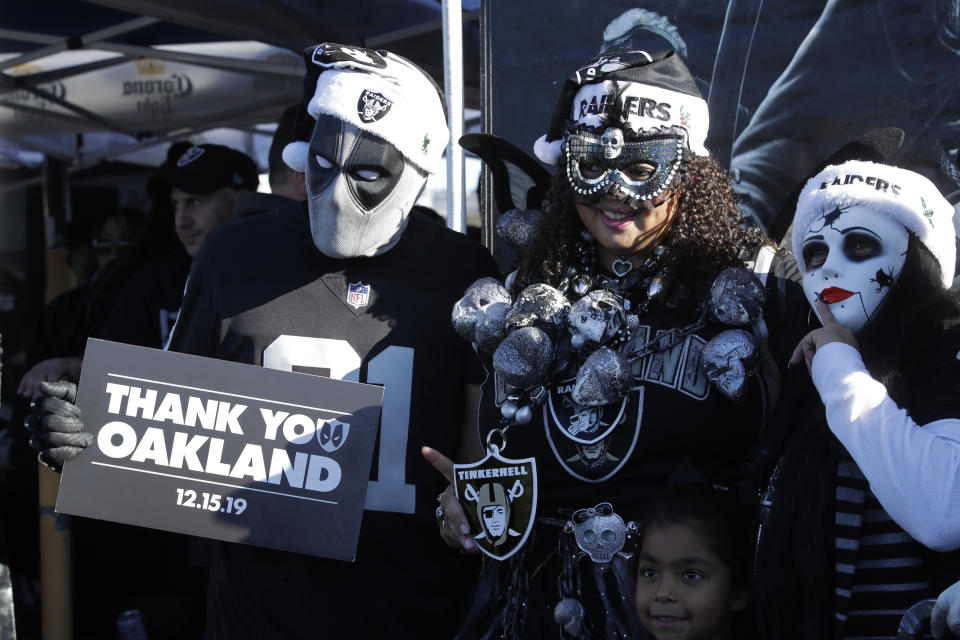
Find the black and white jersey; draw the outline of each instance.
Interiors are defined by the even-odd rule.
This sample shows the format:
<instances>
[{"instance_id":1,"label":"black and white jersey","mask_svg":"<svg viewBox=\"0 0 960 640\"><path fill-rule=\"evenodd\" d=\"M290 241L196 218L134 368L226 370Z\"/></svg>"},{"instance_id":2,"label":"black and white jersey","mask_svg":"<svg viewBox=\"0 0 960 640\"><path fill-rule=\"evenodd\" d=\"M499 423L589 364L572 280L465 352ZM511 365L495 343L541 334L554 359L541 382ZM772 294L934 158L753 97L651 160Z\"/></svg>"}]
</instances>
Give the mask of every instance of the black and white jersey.
<instances>
[{"instance_id":1,"label":"black and white jersey","mask_svg":"<svg viewBox=\"0 0 960 640\"><path fill-rule=\"evenodd\" d=\"M456 453L461 432L463 389L468 382L479 383L479 369L470 346L456 335L450 324L451 307L473 280L496 273L491 256L478 244L414 213L398 246L378 257L337 260L325 256L313 246L305 205L296 205L226 225L209 234L189 276L183 306L169 346L171 350L385 386L383 411L355 564L241 545L218 544L212 564L207 638L326 637L451 638L464 611L460 608L470 584L469 560L447 548L439 537L434 516L437 495L447 483L419 454L420 446L428 444L444 452Z\"/></svg>"}]
</instances>

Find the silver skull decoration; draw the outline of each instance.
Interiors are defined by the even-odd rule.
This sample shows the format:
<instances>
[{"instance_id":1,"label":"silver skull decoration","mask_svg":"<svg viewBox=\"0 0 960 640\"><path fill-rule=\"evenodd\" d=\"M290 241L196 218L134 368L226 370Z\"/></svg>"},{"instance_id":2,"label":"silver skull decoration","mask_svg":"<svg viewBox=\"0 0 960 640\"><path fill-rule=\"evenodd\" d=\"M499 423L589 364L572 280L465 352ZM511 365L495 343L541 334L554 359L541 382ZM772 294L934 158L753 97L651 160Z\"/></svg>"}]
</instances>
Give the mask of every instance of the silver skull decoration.
<instances>
[{"instance_id":1,"label":"silver skull decoration","mask_svg":"<svg viewBox=\"0 0 960 640\"><path fill-rule=\"evenodd\" d=\"M505 336L505 318L510 309L510 305L506 303L497 301L486 305L481 308L474 332L474 341L480 350L488 354L493 354Z\"/></svg>"},{"instance_id":2,"label":"silver skull decoration","mask_svg":"<svg viewBox=\"0 0 960 640\"><path fill-rule=\"evenodd\" d=\"M493 354L493 366L495 371L500 374L505 382L514 387L527 388L545 381L553 356L553 345L548 335L537 327L524 327L511 333L502 341Z\"/></svg>"},{"instance_id":3,"label":"silver skull decoration","mask_svg":"<svg viewBox=\"0 0 960 640\"><path fill-rule=\"evenodd\" d=\"M472 343L477 342L476 331L478 322L483 319L485 307L495 303L503 303L510 306L511 298L505 287L496 279L492 277L485 277L473 282L464 293L463 297L454 305L451 315L451 319L454 329L460 337Z\"/></svg>"},{"instance_id":4,"label":"silver skull decoration","mask_svg":"<svg viewBox=\"0 0 960 640\"><path fill-rule=\"evenodd\" d=\"M759 349L752 334L742 329L730 329L719 333L706 343L702 352L702 360L706 376L715 385L719 391L732 400L738 401L742 398L747 379L757 371L760 361Z\"/></svg>"},{"instance_id":5,"label":"silver skull decoration","mask_svg":"<svg viewBox=\"0 0 960 640\"><path fill-rule=\"evenodd\" d=\"M623 150L624 142L624 134L620 128L610 127L605 130L601 136L600 142L604 159L610 160L615 159L620 155Z\"/></svg>"},{"instance_id":6,"label":"silver skull decoration","mask_svg":"<svg viewBox=\"0 0 960 640\"><path fill-rule=\"evenodd\" d=\"M603 502L590 509L581 509L574 512L566 526L574 533L575 540L583 555L588 555L594 563L608 563L618 554L625 558L629 558L630 554L622 553L628 530L634 533L637 529L636 524L632 522L628 524L614 511L611 503Z\"/></svg>"},{"instance_id":7,"label":"silver skull decoration","mask_svg":"<svg viewBox=\"0 0 960 640\"><path fill-rule=\"evenodd\" d=\"M716 278L711 286L707 302L710 317L719 323L736 326L745 326L762 315L765 298L765 292L762 284L750 271L739 267L731 267L722 271Z\"/></svg>"},{"instance_id":8,"label":"silver skull decoration","mask_svg":"<svg viewBox=\"0 0 960 640\"><path fill-rule=\"evenodd\" d=\"M520 252L531 242L537 226L543 215L540 210L530 209L510 209L499 216L496 225L497 234L515 251Z\"/></svg>"},{"instance_id":9,"label":"silver skull decoration","mask_svg":"<svg viewBox=\"0 0 960 640\"><path fill-rule=\"evenodd\" d=\"M615 335L626 322L625 313L622 305L612 293L604 289L597 289L590 292L572 305L569 316L569 329L574 339L574 346L577 347L577 337L581 336L586 340L596 344L603 343Z\"/></svg>"},{"instance_id":10,"label":"silver skull decoration","mask_svg":"<svg viewBox=\"0 0 960 640\"><path fill-rule=\"evenodd\" d=\"M629 392L633 379L631 366L620 353L607 347L601 347L589 355L578 371L571 397L577 405L593 407L621 401Z\"/></svg>"},{"instance_id":11,"label":"silver skull decoration","mask_svg":"<svg viewBox=\"0 0 960 640\"><path fill-rule=\"evenodd\" d=\"M519 293L505 319L507 334L521 328L534 326L550 333L556 338L560 329L566 325L568 315L571 305L566 296L554 287L538 282L527 287Z\"/></svg>"}]
</instances>

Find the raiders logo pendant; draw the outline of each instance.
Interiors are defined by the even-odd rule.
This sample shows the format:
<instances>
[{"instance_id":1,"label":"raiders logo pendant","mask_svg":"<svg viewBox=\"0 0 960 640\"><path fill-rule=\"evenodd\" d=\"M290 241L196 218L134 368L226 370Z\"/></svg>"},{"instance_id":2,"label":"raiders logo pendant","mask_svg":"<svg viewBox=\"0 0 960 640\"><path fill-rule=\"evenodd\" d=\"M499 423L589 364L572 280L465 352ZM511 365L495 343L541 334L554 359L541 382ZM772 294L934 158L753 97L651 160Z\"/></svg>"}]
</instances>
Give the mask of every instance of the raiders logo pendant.
<instances>
[{"instance_id":1,"label":"raiders logo pendant","mask_svg":"<svg viewBox=\"0 0 960 640\"><path fill-rule=\"evenodd\" d=\"M476 463L454 465L454 486L458 500L470 525L470 532L480 550L489 557L501 561L505 560L518 551L526 541L532 529L536 514L537 498L536 458L512 460L501 456L496 446L491 446L486 457Z\"/></svg>"}]
</instances>

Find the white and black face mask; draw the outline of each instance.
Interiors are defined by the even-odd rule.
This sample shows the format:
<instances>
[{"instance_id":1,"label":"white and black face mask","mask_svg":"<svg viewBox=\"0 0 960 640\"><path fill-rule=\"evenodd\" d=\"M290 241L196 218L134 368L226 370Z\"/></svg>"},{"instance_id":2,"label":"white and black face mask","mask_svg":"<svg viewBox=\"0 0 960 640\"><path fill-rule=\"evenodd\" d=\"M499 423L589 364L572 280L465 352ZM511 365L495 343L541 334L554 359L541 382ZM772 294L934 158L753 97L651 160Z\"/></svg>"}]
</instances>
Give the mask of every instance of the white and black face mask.
<instances>
[{"instance_id":1,"label":"white and black face mask","mask_svg":"<svg viewBox=\"0 0 960 640\"><path fill-rule=\"evenodd\" d=\"M902 270L910 236L903 224L860 204L833 209L819 216L805 233L800 250L804 272L803 289L810 304L815 310L815 300L821 299L828 304L838 323L858 334L879 309Z\"/></svg>"},{"instance_id":2,"label":"white and black face mask","mask_svg":"<svg viewBox=\"0 0 960 640\"><path fill-rule=\"evenodd\" d=\"M335 258L369 257L385 253L398 242L406 225L409 212L426 185L426 174L406 160L397 148L381 139L331 116L320 115L314 130L306 165L310 225L314 243L323 254Z\"/></svg>"}]
</instances>

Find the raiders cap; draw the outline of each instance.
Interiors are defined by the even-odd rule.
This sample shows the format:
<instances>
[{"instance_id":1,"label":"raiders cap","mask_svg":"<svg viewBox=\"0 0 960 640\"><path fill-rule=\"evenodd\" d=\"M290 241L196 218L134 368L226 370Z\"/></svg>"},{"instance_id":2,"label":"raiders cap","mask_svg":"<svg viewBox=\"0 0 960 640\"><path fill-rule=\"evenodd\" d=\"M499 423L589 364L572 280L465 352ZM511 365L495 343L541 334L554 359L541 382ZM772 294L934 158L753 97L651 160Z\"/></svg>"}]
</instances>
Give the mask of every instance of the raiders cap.
<instances>
[{"instance_id":1,"label":"raiders cap","mask_svg":"<svg viewBox=\"0 0 960 640\"><path fill-rule=\"evenodd\" d=\"M256 191L259 183L257 167L253 160L244 153L225 146L212 144L204 144L188 148L179 158L161 171L161 176L175 187L186 193L193 194L206 194L225 187L236 190L243 189Z\"/></svg>"}]
</instances>

